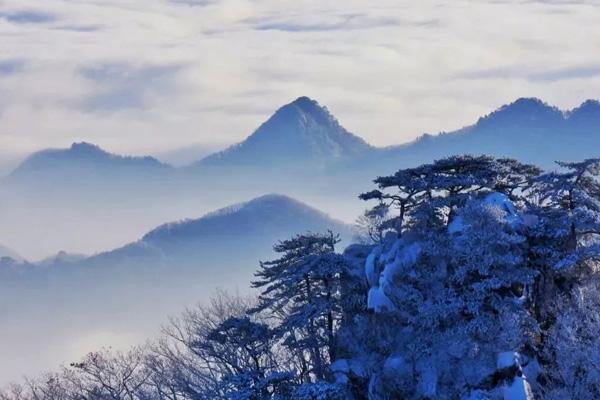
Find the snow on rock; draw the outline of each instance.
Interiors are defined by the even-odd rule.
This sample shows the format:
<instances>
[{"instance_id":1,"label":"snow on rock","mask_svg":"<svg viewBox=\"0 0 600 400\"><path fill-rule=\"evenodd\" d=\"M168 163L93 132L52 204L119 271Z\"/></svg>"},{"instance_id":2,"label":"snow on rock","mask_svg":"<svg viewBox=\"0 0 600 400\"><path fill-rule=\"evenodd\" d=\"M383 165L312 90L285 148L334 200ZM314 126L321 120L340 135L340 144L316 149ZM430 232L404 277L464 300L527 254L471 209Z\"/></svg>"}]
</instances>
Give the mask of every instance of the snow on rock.
<instances>
[{"instance_id":1,"label":"snow on rock","mask_svg":"<svg viewBox=\"0 0 600 400\"><path fill-rule=\"evenodd\" d=\"M348 375L350 371L350 367L347 359L341 359L337 360L330 365L330 368L334 376L336 384L337 383L345 384L349 382Z\"/></svg>"},{"instance_id":2,"label":"snow on rock","mask_svg":"<svg viewBox=\"0 0 600 400\"><path fill-rule=\"evenodd\" d=\"M391 311L395 309L395 307L389 298L385 294L382 287L375 286L370 289L368 293L367 304L368 308L377 311L375 312Z\"/></svg>"},{"instance_id":3,"label":"snow on rock","mask_svg":"<svg viewBox=\"0 0 600 400\"><path fill-rule=\"evenodd\" d=\"M424 398L434 398L437 394L438 374L433 365L428 365L420 371L418 383L417 387L420 395Z\"/></svg>"},{"instance_id":4,"label":"snow on rock","mask_svg":"<svg viewBox=\"0 0 600 400\"><path fill-rule=\"evenodd\" d=\"M384 399L386 394L382 392L381 387L381 380L378 374L377 373L373 373L370 378L368 388L368 398L371 399Z\"/></svg>"},{"instance_id":5,"label":"snow on rock","mask_svg":"<svg viewBox=\"0 0 600 400\"><path fill-rule=\"evenodd\" d=\"M515 228L524 223L524 222L515 207L513 203L505 194L497 192L493 192L488 194L482 199L482 203L502 211L505 220L511 227ZM461 215L456 215L448 225L447 229L448 233L453 234L463 232L465 227L465 223ZM529 218L528 223L534 223Z\"/></svg>"},{"instance_id":6,"label":"snow on rock","mask_svg":"<svg viewBox=\"0 0 600 400\"><path fill-rule=\"evenodd\" d=\"M504 210L509 214L517 215L517 210L512 202L505 194L497 192L492 192L485 196L483 201L488 204L493 205Z\"/></svg>"},{"instance_id":7,"label":"snow on rock","mask_svg":"<svg viewBox=\"0 0 600 400\"><path fill-rule=\"evenodd\" d=\"M525 213L526 214L521 215L521 219L524 226L529 227L533 227L537 225L539 221L539 217L533 214L529 214Z\"/></svg>"},{"instance_id":8,"label":"snow on rock","mask_svg":"<svg viewBox=\"0 0 600 400\"><path fill-rule=\"evenodd\" d=\"M487 204L495 207L505 212L505 218L507 223L513 227L518 226L522 222L520 217L513 203L505 194L497 192L493 192L485 196L483 202Z\"/></svg>"},{"instance_id":9,"label":"snow on rock","mask_svg":"<svg viewBox=\"0 0 600 400\"><path fill-rule=\"evenodd\" d=\"M414 265L421 251L421 245L416 242L405 246L399 251L397 251L396 257L391 262L387 263L380 274L379 283L380 286L384 287L389 285L397 271L401 268ZM402 240L398 240L396 244L400 243Z\"/></svg>"},{"instance_id":10,"label":"snow on rock","mask_svg":"<svg viewBox=\"0 0 600 400\"><path fill-rule=\"evenodd\" d=\"M542 368L536 358L530 360L529 361L526 365L522 367L523 375L527 380L529 382L536 382L538 377L542 371Z\"/></svg>"},{"instance_id":11,"label":"snow on rock","mask_svg":"<svg viewBox=\"0 0 600 400\"><path fill-rule=\"evenodd\" d=\"M374 248L368 256L365 263L365 271L368 283L371 287L377 284L379 278L376 269L376 262L382 251L382 247L381 245Z\"/></svg>"},{"instance_id":12,"label":"snow on rock","mask_svg":"<svg viewBox=\"0 0 600 400\"><path fill-rule=\"evenodd\" d=\"M464 225L463 218L460 216L456 216L448 225L447 230L448 228L448 233L452 234L462 232L464 229Z\"/></svg>"},{"instance_id":13,"label":"snow on rock","mask_svg":"<svg viewBox=\"0 0 600 400\"><path fill-rule=\"evenodd\" d=\"M396 259L394 261L394 265L399 266L404 266L413 265L416 261L421 252L422 248L421 244L417 242L414 242L409 244L402 248L402 250L398 252Z\"/></svg>"},{"instance_id":14,"label":"snow on rock","mask_svg":"<svg viewBox=\"0 0 600 400\"><path fill-rule=\"evenodd\" d=\"M386 375L401 376L407 376L412 374L412 365L405 360L402 356L398 355L392 355L386 359L383 366L383 370Z\"/></svg>"},{"instance_id":15,"label":"snow on rock","mask_svg":"<svg viewBox=\"0 0 600 400\"><path fill-rule=\"evenodd\" d=\"M503 369L515 366L519 369L520 375L515 376L510 383L502 387L502 389L504 400L533 400L534 398L531 388L526 376L523 373L521 366L521 355L517 352L508 351L510 352L502 352L498 354L496 364L498 369Z\"/></svg>"},{"instance_id":16,"label":"snow on rock","mask_svg":"<svg viewBox=\"0 0 600 400\"><path fill-rule=\"evenodd\" d=\"M504 400L534 400L533 394L530 387L528 382L522 377L516 376L513 380L511 384L503 389Z\"/></svg>"},{"instance_id":17,"label":"snow on rock","mask_svg":"<svg viewBox=\"0 0 600 400\"><path fill-rule=\"evenodd\" d=\"M489 398L483 391L479 390L472 390L468 396L462 398L462 400L489 400Z\"/></svg>"},{"instance_id":18,"label":"snow on rock","mask_svg":"<svg viewBox=\"0 0 600 400\"><path fill-rule=\"evenodd\" d=\"M422 249L421 245L417 242L408 243L403 239L398 239L392 243L388 250L384 250L383 246L378 246L374 248L367 258L365 264L365 271L368 283L371 287L368 293L368 308L378 312L388 310L394 310L395 307L386 294L393 290L393 278L398 270L415 264Z\"/></svg>"},{"instance_id":19,"label":"snow on rock","mask_svg":"<svg viewBox=\"0 0 600 400\"><path fill-rule=\"evenodd\" d=\"M336 384L337 383L345 384L349 382L349 375L352 375L364 378L368 376L363 364L360 360L349 359L338 359L330 365L330 369L334 376Z\"/></svg>"},{"instance_id":20,"label":"snow on rock","mask_svg":"<svg viewBox=\"0 0 600 400\"><path fill-rule=\"evenodd\" d=\"M350 365L350 372L354 375L363 378L369 377L366 369L363 360L358 359L354 359L349 361Z\"/></svg>"},{"instance_id":21,"label":"snow on rock","mask_svg":"<svg viewBox=\"0 0 600 400\"><path fill-rule=\"evenodd\" d=\"M517 365L518 365L519 354L516 352L502 352L498 354L497 359L496 365L498 369L502 369L511 367Z\"/></svg>"},{"instance_id":22,"label":"snow on rock","mask_svg":"<svg viewBox=\"0 0 600 400\"><path fill-rule=\"evenodd\" d=\"M393 244L389 250L385 252L382 252L379 258L379 262L383 264L385 264L389 262L394 260L403 241L401 240L395 240Z\"/></svg>"}]
</instances>

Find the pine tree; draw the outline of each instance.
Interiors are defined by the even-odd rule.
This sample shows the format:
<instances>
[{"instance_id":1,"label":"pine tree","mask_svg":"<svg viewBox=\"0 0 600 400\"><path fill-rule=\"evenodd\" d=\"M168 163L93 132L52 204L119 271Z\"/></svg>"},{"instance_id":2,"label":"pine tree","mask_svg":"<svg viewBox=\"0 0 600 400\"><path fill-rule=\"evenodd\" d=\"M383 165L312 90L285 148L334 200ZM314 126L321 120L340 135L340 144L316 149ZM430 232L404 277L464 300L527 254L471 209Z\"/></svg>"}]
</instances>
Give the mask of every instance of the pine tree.
<instances>
[{"instance_id":1,"label":"pine tree","mask_svg":"<svg viewBox=\"0 0 600 400\"><path fill-rule=\"evenodd\" d=\"M207 337L207 344L215 343L228 350L222 356L230 355L226 362L234 368L231 372L223 376L221 380L224 396L229 399L242 400L261 400L268 399L290 392L293 375L292 371L280 371L277 358L275 353L277 345L272 329L264 323L253 321L247 316L242 317L230 317L210 332Z\"/></svg>"},{"instance_id":2,"label":"pine tree","mask_svg":"<svg viewBox=\"0 0 600 400\"><path fill-rule=\"evenodd\" d=\"M301 381L320 380L325 378L327 372L326 365L334 358L335 342L335 334L341 316L340 299L340 282L344 269L344 258L335 252L335 246L339 241L339 237L331 232L324 234L303 234L281 242L274 246L274 250L282 255L277 260L262 262L256 275L258 279L253 283L253 287L262 289L259 299L259 304L255 311L268 311L278 319L277 333L284 339L284 343L296 356L299 365Z\"/></svg>"},{"instance_id":3,"label":"pine tree","mask_svg":"<svg viewBox=\"0 0 600 400\"><path fill-rule=\"evenodd\" d=\"M411 220L416 223L450 223L454 212L454 208L463 204L473 193L494 191L506 194L514 201L521 199L518 194L532 178L541 173L537 167L509 159L497 159L487 156L465 156L448 157L422 166L400 170L391 176L379 177L374 180L378 189L359 195L362 200L378 200L379 204L373 210L383 207L396 210L395 215L390 216L384 227L393 227L400 237L406 226L406 222Z\"/></svg>"},{"instance_id":4,"label":"pine tree","mask_svg":"<svg viewBox=\"0 0 600 400\"><path fill-rule=\"evenodd\" d=\"M538 273L526 262L527 243L522 215L526 206L523 192L539 173L539 169L516 161L486 157L456 156L415 168L400 171L389 177L378 178L376 182L380 189L362 196L396 209L395 226L402 227L398 237L375 247L367 259L367 275L372 286L369 292L370 306L376 313L369 319L360 342L380 342L370 348L382 358L371 366L370 396L374 398L396 397L401 398L455 398L477 388L490 394L494 391L496 353L508 350L519 352L527 350L537 331L537 324L528 312L528 295Z\"/></svg>"},{"instance_id":5,"label":"pine tree","mask_svg":"<svg viewBox=\"0 0 600 400\"><path fill-rule=\"evenodd\" d=\"M564 170L544 174L537 178L527 191L529 212L534 217L528 233L531 251L528 260L541 274L536 285L536 296L535 311L539 319L545 321L548 326L552 322L554 313L552 304L559 293L568 293L577 281L591 272L589 261L597 259L600 252L600 246L598 240L600 233L600 185L596 178L600 171L600 159L591 159L576 163L557 163Z\"/></svg>"}]
</instances>

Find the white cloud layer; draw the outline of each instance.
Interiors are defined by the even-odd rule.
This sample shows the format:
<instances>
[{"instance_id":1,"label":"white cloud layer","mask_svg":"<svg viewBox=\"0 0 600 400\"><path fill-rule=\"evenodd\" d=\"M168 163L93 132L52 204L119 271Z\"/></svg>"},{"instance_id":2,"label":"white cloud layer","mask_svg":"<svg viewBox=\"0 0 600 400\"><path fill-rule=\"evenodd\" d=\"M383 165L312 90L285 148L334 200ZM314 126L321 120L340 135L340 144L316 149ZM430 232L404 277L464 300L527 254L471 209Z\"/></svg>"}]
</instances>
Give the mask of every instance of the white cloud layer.
<instances>
[{"instance_id":1,"label":"white cloud layer","mask_svg":"<svg viewBox=\"0 0 600 400\"><path fill-rule=\"evenodd\" d=\"M289 1L273 0L0 0L0 154L18 154L46 147L62 147L79 140L91 141L116 152L151 153L192 144L230 143L242 139L279 106L305 94L328 106L347 128L378 146L409 141L421 133L455 129L475 121L477 117L520 96L536 96L563 108L572 108L587 98L597 98L600 91L600 67L597 56L600 45L600 8L597 1L407 0Z\"/></svg>"}]
</instances>

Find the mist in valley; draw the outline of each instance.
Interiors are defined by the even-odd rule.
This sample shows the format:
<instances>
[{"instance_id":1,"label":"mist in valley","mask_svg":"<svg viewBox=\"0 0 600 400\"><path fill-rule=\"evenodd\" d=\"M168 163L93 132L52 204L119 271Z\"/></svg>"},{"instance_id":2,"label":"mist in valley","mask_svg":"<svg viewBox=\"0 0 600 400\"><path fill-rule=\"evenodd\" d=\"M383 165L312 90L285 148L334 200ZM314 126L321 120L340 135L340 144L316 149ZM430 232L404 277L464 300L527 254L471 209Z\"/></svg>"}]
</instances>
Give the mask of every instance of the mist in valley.
<instances>
[{"instance_id":1,"label":"mist in valley","mask_svg":"<svg viewBox=\"0 0 600 400\"><path fill-rule=\"evenodd\" d=\"M498 156L518 156L551 168L555 156L594 153L598 137L591 135L600 117L600 106L592 102L571 113L562 112L536 99L522 99L503 107L461 131L435 136L425 136L409 144L382 148L373 147L349 132L325 109L313 100L302 97L282 107L242 143L195 161L170 164L153 157L125 156L111 153L91 143L79 142L67 148L41 151L26 158L0 180L0 242L3 246L0 265L1 287L0 317L3 325L0 352L7 361L0 364L0 384L77 360L81 355L105 346L123 350L157 335L168 317L180 313L186 306L206 302L217 288L244 294L250 292L250 283L260 261L273 258L272 246L280 240L302 232L322 232L330 229L342 235L341 249L353 241L356 231L352 225L367 206L357 196L371 188L373 178L454 153L493 153ZM509 135L522 146L503 146ZM527 127L528 136L519 134L521 127ZM541 141L542 137L556 137L554 141ZM573 142L574 134L586 140ZM531 150L546 147L543 153Z\"/></svg>"}]
</instances>

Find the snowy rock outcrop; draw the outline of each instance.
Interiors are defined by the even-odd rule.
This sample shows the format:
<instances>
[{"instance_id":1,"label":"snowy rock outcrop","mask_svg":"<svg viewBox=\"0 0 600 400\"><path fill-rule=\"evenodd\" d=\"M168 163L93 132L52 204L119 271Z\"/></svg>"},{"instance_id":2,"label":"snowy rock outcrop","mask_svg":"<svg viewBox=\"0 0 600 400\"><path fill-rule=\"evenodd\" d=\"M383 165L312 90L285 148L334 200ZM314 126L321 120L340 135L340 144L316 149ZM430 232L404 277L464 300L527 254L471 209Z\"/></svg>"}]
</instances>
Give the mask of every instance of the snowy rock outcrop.
<instances>
[{"instance_id":1,"label":"snowy rock outcrop","mask_svg":"<svg viewBox=\"0 0 600 400\"><path fill-rule=\"evenodd\" d=\"M393 280L396 274L399 270L412 267L416 262L421 251L421 245L417 242L410 242L407 240L397 240L390 242L389 238L387 244L382 244L374 248L367 258L365 265L365 272L370 288L368 294L368 308L377 312L386 311L393 311L395 307L386 293L390 293L393 289Z\"/></svg>"},{"instance_id":2,"label":"snowy rock outcrop","mask_svg":"<svg viewBox=\"0 0 600 400\"><path fill-rule=\"evenodd\" d=\"M522 356L517 352L503 352L498 354L497 359L497 367L498 371L506 370L515 372L514 377L502 386L502 391L504 400L533 400L534 398L528 378L524 372L522 361Z\"/></svg>"}]
</instances>

